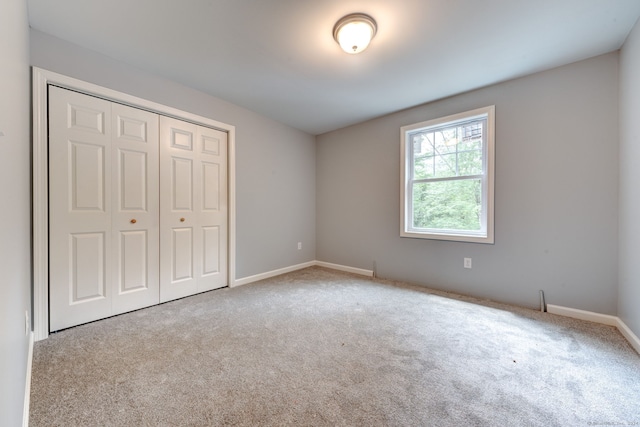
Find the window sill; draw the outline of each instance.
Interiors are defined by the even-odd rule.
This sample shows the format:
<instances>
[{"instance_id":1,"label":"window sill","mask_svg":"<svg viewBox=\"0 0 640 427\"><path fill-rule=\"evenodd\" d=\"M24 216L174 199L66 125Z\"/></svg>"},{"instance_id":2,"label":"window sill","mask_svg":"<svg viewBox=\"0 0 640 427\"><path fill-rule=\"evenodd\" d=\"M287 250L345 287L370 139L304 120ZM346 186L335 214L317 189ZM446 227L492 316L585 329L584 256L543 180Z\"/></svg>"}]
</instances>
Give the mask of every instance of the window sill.
<instances>
[{"instance_id":1,"label":"window sill","mask_svg":"<svg viewBox=\"0 0 640 427\"><path fill-rule=\"evenodd\" d=\"M401 231L400 236L406 238L414 238L432 240L437 240L472 243L494 244L494 240L492 235L488 235L466 234L462 233L458 234L452 233L443 233L423 232Z\"/></svg>"}]
</instances>

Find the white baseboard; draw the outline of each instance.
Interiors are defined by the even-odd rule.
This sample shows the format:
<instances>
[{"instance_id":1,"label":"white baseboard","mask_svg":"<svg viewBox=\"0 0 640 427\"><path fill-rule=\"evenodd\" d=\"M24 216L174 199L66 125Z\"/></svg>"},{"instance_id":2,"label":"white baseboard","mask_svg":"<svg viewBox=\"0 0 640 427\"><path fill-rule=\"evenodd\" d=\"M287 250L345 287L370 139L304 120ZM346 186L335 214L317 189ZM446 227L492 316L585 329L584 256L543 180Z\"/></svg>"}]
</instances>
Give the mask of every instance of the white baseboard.
<instances>
[{"instance_id":1,"label":"white baseboard","mask_svg":"<svg viewBox=\"0 0 640 427\"><path fill-rule=\"evenodd\" d=\"M616 325L618 329L636 351L640 354L640 340L628 326L618 317L618 324Z\"/></svg>"},{"instance_id":2,"label":"white baseboard","mask_svg":"<svg viewBox=\"0 0 640 427\"><path fill-rule=\"evenodd\" d=\"M266 279L287 273L294 271L299 270L310 267L315 266L316 261L312 261L304 263L295 265L259 274L254 275L239 279L236 279L229 287L234 287L243 285Z\"/></svg>"},{"instance_id":3,"label":"white baseboard","mask_svg":"<svg viewBox=\"0 0 640 427\"><path fill-rule=\"evenodd\" d=\"M34 333L30 331L29 338L29 345L27 365L26 373L25 390L24 402L23 409L23 420L22 427L28 427L29 421L30 395L31 376L32 370L33 351L34 343Z\"/></svg>"},{"instance_id":4,"label":"white baseboard","mask_svg":"<svg viewBox=\"0 0 640 427\"><path fill-rule=\"evenodd\" d=\"M331 269L348 272L365 276L373 277L373 271L369 270L352 267L336 264L320 261L315 261L315 265Z\"/></svg>"},{"instance_id":5,"label":"white baseboard","mask_svg":"<svg viewBox=\"0 0 640 427\"><path fill-rule=\"evenodd\" d=\"M560 306L549 304L547 304L547 312L563 316L607 325L612 326L617 326L617 321L619 319L615 316L601 314L593 312L576 309Z\"/></svg>"},{"instance_id":6,"label":"white baseboard","mask_svg":"<svg viewBox=\"0 0 640 427\"><path fill-rule=\"evenodd\" d=\"M619 317L592 312L555 305L547 304L547 312L562 316L584 320L616 327L635 350L640 354L640 340L634 333Z\"/></svg>"},{"instance_id":7,"label":"white baseboard","mask_svg":"<svg viewBox=\"0 0 640 427\"><path fill-rule=\"evenodd\" d=\"M319 261L311 261L287 267L267 272L250 276L244 278L236 279L229 287L234 287L243 285L266 279L287 273L314 266L319 266L336 270L348 272L365 276L373 277L373 271L336 264Z\"/></svg>"}]
</instances>

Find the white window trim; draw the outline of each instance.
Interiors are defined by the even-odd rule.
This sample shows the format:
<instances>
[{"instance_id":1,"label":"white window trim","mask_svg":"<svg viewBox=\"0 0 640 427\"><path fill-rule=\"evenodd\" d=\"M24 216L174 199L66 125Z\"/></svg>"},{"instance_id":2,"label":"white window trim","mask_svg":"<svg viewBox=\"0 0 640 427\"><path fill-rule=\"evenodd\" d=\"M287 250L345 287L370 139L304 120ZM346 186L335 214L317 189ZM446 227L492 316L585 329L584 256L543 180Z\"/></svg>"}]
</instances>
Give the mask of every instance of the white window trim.
<instances>
[{"instance_id":1,"label":"white window trim","mask_svg":"<svg viewBox=\"0 0 640 427\"><path fill-rule=\"evenodd\" d=\"M400 215L400 236L405 237L489 244L494 244L494 193L495 159L495 105L485 107L440 118L409 125L401 127L401 144ZM410 190L409 186L411 182L408 171L411 171L410 156L407 156L410 142L406 137L408 133L418 129L440 125L461 120L466 120L485 115L487 119L486 142L486 156L483 154L483 168L486 175L483 180L483 193L486 193L486 233L467 232L440 230L431 230L418 232L411 230L412 213L411 209Z\"/></svg>"}]
</instances>

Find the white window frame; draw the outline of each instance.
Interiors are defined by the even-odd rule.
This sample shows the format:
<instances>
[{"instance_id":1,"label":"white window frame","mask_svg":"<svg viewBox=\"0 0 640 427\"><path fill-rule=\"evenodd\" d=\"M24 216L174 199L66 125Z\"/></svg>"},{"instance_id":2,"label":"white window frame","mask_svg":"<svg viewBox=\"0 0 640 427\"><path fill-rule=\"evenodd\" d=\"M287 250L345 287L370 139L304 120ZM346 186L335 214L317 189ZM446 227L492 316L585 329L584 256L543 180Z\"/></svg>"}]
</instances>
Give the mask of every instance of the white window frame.
<instances>
[{"instance_id":1,"label":"white window frame","mask_svg":"<svg viewBox=\"0 0 640 427\"><path fill-rule=\"evenodd\" d=\"M405 237L465 242L494 244L494 186L495 164L495 107L493 105L440 118L401 127L401 218L400 236ZM413 148L410 136L418 131L423 131L431 128L442 127L460 122L472 120L486 117L487 124L486 138L483 148L483 170L480 176L482 189L482 229L478 231L468 231L437 229L419 229L413 227L412 191L413 187Z\"/></svg>"}]
</instances>

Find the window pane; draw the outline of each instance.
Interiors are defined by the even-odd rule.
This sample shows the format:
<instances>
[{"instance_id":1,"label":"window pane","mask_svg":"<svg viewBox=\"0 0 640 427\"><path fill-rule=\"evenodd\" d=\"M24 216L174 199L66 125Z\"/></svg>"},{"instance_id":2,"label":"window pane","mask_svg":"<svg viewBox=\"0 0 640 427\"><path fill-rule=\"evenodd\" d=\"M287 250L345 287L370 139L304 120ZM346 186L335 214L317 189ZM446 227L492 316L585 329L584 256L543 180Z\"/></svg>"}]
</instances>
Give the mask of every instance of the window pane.
<instances>
[{"instance_id":1,"label":"window pane","mask_svg":"<svg viewBox=\"0 0 640 427\"><path fill-rule=\"evenodd\" d=\"M419 183L413 185L413 228L441 229L467 231L481 231L481 179L470 179L468 180L460 180Z\"/></svg>"},{"instance_id":2,"label":"window pane","mask_svg":"<svg viewBox=\"0 0 640 427\"><path fill-rule=\"evenodd\" d=\"M423 138L419 135L414 135L412 138L414 155L420 155L422 152L423 148Z\"/></svg>"},{"instance_id":3,"label":"window pane","mask_svg":"<svg viewBox=\"0 0 640 427\"><path fill-rule=\"evenodd\" d=\"M450 128L444 129L435 132L435 148L436 154L443 154L452 153L456 151L457 138L457 129L454 127Z\"/></svg>"},{"instance_id":4,"label":"window pane","mask_svg":"<svg viewBox=\"0 0 640 427\"><path fill-rule=\"evenodd\" d=\"M458 151L477 150L481 150L482 148L482 140L480 139L475 139L473 140L463 141L458 144Z\"/></svg>"},{"instance_id":5,"label":"window pane","mask_svg":"<svg viewBox=\"0 0 640 427\"><path fill-rule=\"evenodd\" d=\"M434 159L433 156L423 156L425 155L419 157L417 156L414 157L414 179L418 179L433 178L433 163Z\"/></svg>"},{"instance_id":6,"label":"window pane","mask_svg":"<svg viewBox=\"0 0 640 427\"><path fill-rule=\"evenodd\" d=\"M484 127L485 120L481 121L478 121L467 124L460 127L460 138L458 148L459 151L474 150L481 150L482 146Z\"/></svg>"},{"instance_id":7,"label":"window pane","mask_svg":"<svg viewBox=\"0 0 640 427\"><path fill-rule=\"evenodd\" d=\"M472 122L464 125L460 127L462 141L466 142L476 140L478 140L482 138L483 129L483 125L484 121L475 121L477 122Z\"/></svg>"},{"instance_id":8,"label":"window pane","mask_svg":"<svg viewBox=\"0 0 640 427\"><path fill-rule=\"evenodd\" d=\"M421 132L412 135L411 138L413 146L413 150L415 156L426 155L433 155L433 132Z\"/></svg>"},{"instance_id":9,"label":"window pane","mask_svg":"<svg viewBox=\"0 0 640 427\"><path fill-rule=\"evenodd\" d=\"M462 152L458 154L458 163L459 175L463 176L466 175L477 175L482 174L482 152L479 150L470 151Z\"/></svg>"},{"instance_id":10,"label":"window pane","mask_svg":"<svg viewBox=\"0 0 640 427\"><path fill-rule=\"evenodd\" d=\"M452 177L456 176L456 156L455 151L453 154L449 154L441 156L436 156L435 161L435 171L434 176L438 178L448 177Z\"/></svg>"}]
</instances>

